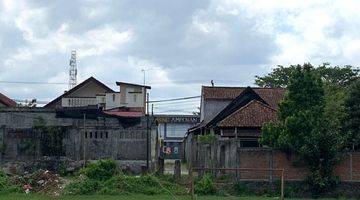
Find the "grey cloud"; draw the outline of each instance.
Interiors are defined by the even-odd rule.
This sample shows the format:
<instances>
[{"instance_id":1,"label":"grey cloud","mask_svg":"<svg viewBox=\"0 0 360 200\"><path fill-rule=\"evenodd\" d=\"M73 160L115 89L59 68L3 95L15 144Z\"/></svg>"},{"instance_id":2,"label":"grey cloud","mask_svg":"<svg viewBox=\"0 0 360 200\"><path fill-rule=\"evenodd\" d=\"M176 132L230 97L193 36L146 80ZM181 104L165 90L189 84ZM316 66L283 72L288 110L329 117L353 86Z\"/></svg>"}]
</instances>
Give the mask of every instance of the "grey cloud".
<instances>
[{"instance_id":1,"label":"grey cloud","mask_svg":"<svg viewBox=\"0 0 360 200\"><path fill-rule=\"evenodd\" d=\"M141 72L135 71L128 61L129 56L141 60L146 60L165 70L170 79L175 83L171 86L154 83L151 96L161 98L200 94L200 84L206 84L212 79L221 81L225 84L248 85L252 84L254 75L263 70L261 66L269 63L272 56L277 53L277 47L271 34L266 34L256 30L254 19L239 15L228 15L217 12L217 2L208 0L190 1L136 1L132 0L123 1L32 1L28 6L43 8L46 12L46 18L43 23L37 26L45 26L37 36L43 37L56 31L65 23L69 25L69 34L80 36L90 30L96 30L108 25L119 31L132 30L134 38L129 42L124 44L120 50L114 50L98 56L89 56L79 60L80 76L84 78L92 75L107 83L122 80L130 82L141 82ZM30 60L16 61L16 65L7 72L0 75L1 80L47 81L62 74L67 74L67 67L70 51L66 53L56 51L34 57ZM6 86L0 84L0 90L9 90L9 95L20 98L34 95L40 99L47 99L59 95L67 86L56 86L52 87L32 85L20 86L24 91L16 90L16 86ZM6 31L0 30L1 44L3 48L8 49L10 54L0 53L0 63L19 49L31 45L25 42L19 30L13 27L7 27ZM203 34L193 25L194 20L210 24L210 28L219 28L210 34ZM93 17L86 15L95 12ZM213 23L220 27L212 27ZM67 77L62 78L66 81Z\"/></svg>"}]
</instances>

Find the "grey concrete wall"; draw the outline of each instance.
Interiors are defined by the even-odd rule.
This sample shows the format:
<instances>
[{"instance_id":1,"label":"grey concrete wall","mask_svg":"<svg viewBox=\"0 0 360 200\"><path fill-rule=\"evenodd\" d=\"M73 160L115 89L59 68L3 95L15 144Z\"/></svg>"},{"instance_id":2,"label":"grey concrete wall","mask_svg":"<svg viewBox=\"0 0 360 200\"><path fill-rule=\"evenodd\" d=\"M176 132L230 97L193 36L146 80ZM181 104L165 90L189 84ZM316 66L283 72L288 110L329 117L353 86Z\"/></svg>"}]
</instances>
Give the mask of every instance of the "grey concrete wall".
<instances>
[{"instance_id":1,"label":"grey concrete wall","mask_svg":"<svg viewBox=\"0 0 360 200\"><path fill-rule=\"evenodd\" d=\"M42 138L41 133L34 129L34 122L40 117L44 119L47 126L60 127L64 135L62 142L66 158L76 161L83 160L85 155L86 160L95 160L105 158L111 158L120 161L139 163L143 164L146 159L146 140L147 135L146 126L146 117L142 117L139 123L129 127L123 121L116 118L110 118L86 119L84 128L84 119L60 118L56 118L55 110L46 108L0 108L0 145L5 146L5 150L0 156L1 163L15 162L20 161L32 161L41 159L46 152L42 152L40 145ZM149 150L150 162L152 163L157 155L156 147L157 135L156 128L152 127L150 131L150 141ZM25 147L32 150L27 152L23 150ZM153 119L150 118L150 125ZM31 142L31 147L28 147Z\"/></svg>"},{"instance_id":2,"label":"grey concrete wall","mask_svg":"<svg viewBox=\"0 0 360 200\"><path fill-rule=\"evenodd\" d=\"M227 106L231 101L232 100L225 100L221 101L217 100L207 100L203 101L201 116L201 121L203 121L207 122L214 118L217 114Z\"/></svg>"}]
</instances>

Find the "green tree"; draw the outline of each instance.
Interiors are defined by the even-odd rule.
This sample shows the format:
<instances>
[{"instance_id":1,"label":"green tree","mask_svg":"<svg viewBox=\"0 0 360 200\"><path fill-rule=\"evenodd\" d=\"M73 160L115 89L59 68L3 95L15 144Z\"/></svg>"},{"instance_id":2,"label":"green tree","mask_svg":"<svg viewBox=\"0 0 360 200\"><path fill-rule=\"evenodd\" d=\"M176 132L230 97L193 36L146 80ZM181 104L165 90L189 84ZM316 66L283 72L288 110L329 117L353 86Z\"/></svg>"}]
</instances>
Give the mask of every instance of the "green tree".
<instances>
[{"instance_id":1,"label":"green tree","mask_svg":"<svg viewBox=\"0 0 360 200\"><path fill-rule=\"evenodd\" d=\"M310 64L304 64L303 66L297 65L291 74L289 80L288 89L283 100L279 105L278 122L274 123L270 123L264 126L262 131L263 135L261 142L265 145L281 150L287 153L294 153L300 156L306 163L309 169L310 173L308 180L312 187L316 193L321 192L329 188L335 182L332 174L334 167L338 160L344 148L344 136L340 134L339 130L328 127L328 120L325 116L325 94L322 79Z\"/></svg>"},{"instance_id":2,"label":"green tree","mask_svg":"<svg viewBox=\"0 0 360 200\"><path fill-rule=\"evenodd\" d=\"M320 76L325 86L336 86L347 87L351 85L351 83L359 77L360 70L356 69L349 65L343 66L344 67L338 66L332 66L331 67L329 63L325 63L312 70ZM289 67L285 67L278 65L273 71L268 74L264 76L255 76L255 84L261 87L281 87L286 88L289 84L290 77L296 69L297 65L290 65Z\"/></svg>"},{"instance_id":3,"label":"green tree","mask_svg":"<svg viewBox=\"0 0 360 200\"><path fill-rule=\"evenodd\" d=\"M345 101L346 111L347 116L346 114L344 125L345 123L344 131L345 131L350 134L349 135L349 141L353 146L357 146L360 145L360 78L350 86L349 94Z\"/></svg>"},{"instance_id":4,"label":"green tree","mask_svg":"<svg viewBox=\"0 0 360 200\"><path fill-rule=\"evenodd\" d=\"M346 116L345 105L345 100L348 96L349 88L352 83L359 78L360 70L353 67L349 65L343 66L332 66L328 63L325 63L311 70L320 77L323 84L325 96L325 115L328 120L328 126L334 129L339 129L343 127L344 121ZM280 87L287 88L289 84L291 75L296 71L297 65L291 65L287 67L279 66L276 68L274 68L272 72L264 76L256 76L255 82L258 86L265 87Z\"/></svg>"}]
</instances>

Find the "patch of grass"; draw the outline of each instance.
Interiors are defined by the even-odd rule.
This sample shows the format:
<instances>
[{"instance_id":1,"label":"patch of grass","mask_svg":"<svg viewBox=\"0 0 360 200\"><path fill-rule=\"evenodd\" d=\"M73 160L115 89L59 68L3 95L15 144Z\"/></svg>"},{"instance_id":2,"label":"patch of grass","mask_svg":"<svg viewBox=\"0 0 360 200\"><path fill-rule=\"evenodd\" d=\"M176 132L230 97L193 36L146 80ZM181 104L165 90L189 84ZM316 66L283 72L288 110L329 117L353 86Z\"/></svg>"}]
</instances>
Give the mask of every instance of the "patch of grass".
<instances>
[{"instance_id":1,"label":"patch of grass","mask_svg":"<svg viewBox=\"0 0 360 200\"><path fill-rule=\"evenodd\" d=\"M52 199L59 200L100 200L98 199L105 200L164 200L175 199L173 196L167 195L110 195L82 195L66 196L56 197L44 196L32 194L27 195L25 194L0 194L0 199L23 200L54 200ZM269 197L258 197L254 196L248 197L235 197L213 196L199 196L195 198L198 200L256 200L276 200L279 198ZM192 198L189 196L176 196L177 200L189 200ZM290 199L293 200L311 200L309 199ZM336 200L334 199L316 199L319 200Z\"/></svg>"}]
</instances>

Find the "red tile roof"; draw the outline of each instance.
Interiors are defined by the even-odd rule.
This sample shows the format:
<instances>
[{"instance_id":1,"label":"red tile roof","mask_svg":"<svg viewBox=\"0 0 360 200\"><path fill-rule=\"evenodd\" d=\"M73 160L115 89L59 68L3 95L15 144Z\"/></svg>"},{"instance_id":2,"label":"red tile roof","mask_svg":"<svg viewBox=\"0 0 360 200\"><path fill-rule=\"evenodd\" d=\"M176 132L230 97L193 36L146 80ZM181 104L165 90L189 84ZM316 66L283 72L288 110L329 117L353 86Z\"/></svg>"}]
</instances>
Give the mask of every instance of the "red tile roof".
<instances>
[{"instance_id":1,"label":"red tile roof","mask_svg":"<svg viewBox=\"0 0 360 200\"><path fill-rule=\"evenodd\" d=\"M103 113L110 115L122 117L141 117L145 115L141 112L129 111L103 111Z\"/></svg>"},{"instance_id":2,"label":"red tile roof","mask_svg":"<svg viewBox=\"0 0 360 200\"><path fill-rule=\"evenodd\" d=\"M206 100L232 100L234 99L242 93L246 88L247 87L219 87L203 86L202 89L202 95L205 101ZM287 91L283 88L262 88L252 87L253 90L264 100L272 107L276 109L278 108L278 103L283 99L285 91Z\"/></svg>"},{"instance_id":3,"label":"red tile roof","mask_svg":"<svg viewBox=\"0 0 360 200\"><path fill-rule=\"evenodd\" d=\"M252 100L246 105L242 107L221 121L219 122L219 126L222 127L261 127L264 123L269 122L273 122L277 120L277 117L276 110L265 104L255 100Z\"/></svg>"},{"instance_id":4,"label":"red tile roof","mask_svg":"<svg viewBox=\"0 0 360 200\"><path fill-rule=\"evenodd\" d=\"M17 103L11 99L1 93L0 94L0 103L1 103L9 107L16 107Z\"/></svg>"}]
</instances>

